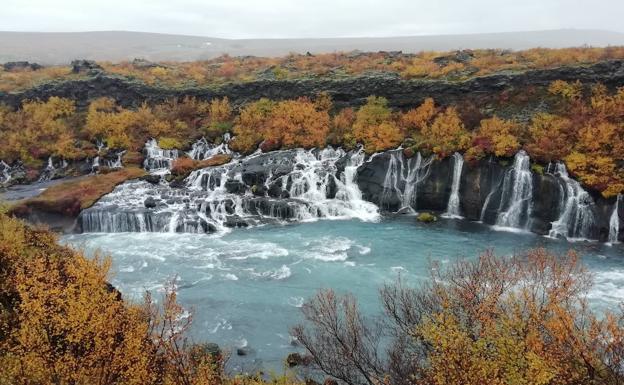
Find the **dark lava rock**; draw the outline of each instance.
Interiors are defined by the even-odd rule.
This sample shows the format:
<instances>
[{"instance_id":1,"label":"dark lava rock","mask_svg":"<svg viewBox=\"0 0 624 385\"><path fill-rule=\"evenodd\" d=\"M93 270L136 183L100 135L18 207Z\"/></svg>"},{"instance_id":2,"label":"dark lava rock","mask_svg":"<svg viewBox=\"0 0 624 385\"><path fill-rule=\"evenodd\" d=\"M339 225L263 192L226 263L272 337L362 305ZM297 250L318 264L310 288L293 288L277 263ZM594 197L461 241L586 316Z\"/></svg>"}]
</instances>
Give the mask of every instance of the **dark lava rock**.
<instances>
[{"instance_id":1,"label":"dark lava rock","mask_svg":"<svg viewBox=\"0 0 624 385\"><path fill-rule=\"evenodd\" d=\"M149 174L144 176L143 176L139 179L149 183L155 185L159 184L161 179L159 175L155 175Z\"/></svg>"},{"instance_id":2,"label":"dark lava rock","mask_svg":"<svg viewBox=\"0 0 624 385\"><path fill-rule=\"evenodd\" d=\"M91 75L99 73L102 71L102 67L92 60L80 59L82 60L75 60L71 62L72 69L72 73L78 74L79 73L86 73Z\"/></svg>"},{"instance_id":3,"label":"dark lava rock","mask_svg":"<svg viewBox=\"0 0 624 385\"><path fill-rule=\"evenodd\" d=\"M132 65L136 68L141 69L147 69L159 67L165 67L164 65L160 65L142 58L136 58L132 61Z\"/></svg>"},{"instance_id":4,"label":"dark lava rock","mask_svg":"<svg viewBox=\"0 0 624 385\"><path fill-rule=\"evenodd\" d=\"M238 356L245 356L250 352L245 348L237 348L236 352Z\"/></svg>"},{"instance_id":5,"label":"dark lava rock","mask_svg":"<svg viewBox=\"0 0 624 385\"><path fill-rule=\"evenodd\" d=\"M235 216L228 216L224 222L223 225L230 228L239 228L248 227L249 225L246 220L238 216L233 215Z\"/></svg>"},{"instance_id":6,"label":"dark lava rock","mask_svg":"<svg viewBox=\"0 0 624 385\"><path fill-rule=\"evenodd\" d=\"M154 208L158 205L157 204L156 200L153 197L149 196L151 197L147 197L144 202L144 206L147 208Z\"/></svg>"},{"instance_id":7,"label":"dark lava rock","mask_svg":"<svg viewBox=\"0 0 624 385\"><path fill-rule=\"evenodd\" d=\"M243 194L246 190L246 185L242 182L237 180L229 179L225 182L225 188L228 193L239 194Z\"/></svg>"},{"instance_id":8,"label":"dark lava rock","mask_svg":"<svg viewBox=\"0 0 624 385\"><path fill-rule=\"evenodd\" d=\"M27 61L11 61L13 62L8 62L3 65L4 70L9 72L23 70L27 69L34 70L38 70L42 68L42 66L36 63L31 63Z\"/></svg>"},{"instance_id":9,"label":"dark lava rock","mask_svg":"<svg viewBox=\"0 0 624 385\"><path fill-rule=\"evenodd\" d=\"M306 366L310 365L311 361L311 357L307 356L303 356L299 353L291 353L287 356L286 360L286 364L290 367L302 366Z\"/></svg>"}]
</instances>

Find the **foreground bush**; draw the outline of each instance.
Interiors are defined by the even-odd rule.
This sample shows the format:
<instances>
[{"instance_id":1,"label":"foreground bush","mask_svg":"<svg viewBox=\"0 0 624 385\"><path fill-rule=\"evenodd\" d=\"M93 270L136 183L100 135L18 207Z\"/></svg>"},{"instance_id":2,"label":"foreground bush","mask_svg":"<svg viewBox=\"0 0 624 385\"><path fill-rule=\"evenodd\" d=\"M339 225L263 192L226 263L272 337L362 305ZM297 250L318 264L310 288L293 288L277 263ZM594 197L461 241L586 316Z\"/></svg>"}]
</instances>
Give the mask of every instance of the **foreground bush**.
<instances>
[{"instance_id":1,"label":"foreground bush","mask_svg":"<svg viewBox=\"0 0 624 385\"><path fill-rule=\"evenodd\" d=\"M488 252L475 261L459 261L446 270L432 269L431 279L417 288L407 287L402 281L383 287L380 292L385 318L379 323L368 322L360 313L355 299L351 295L339 296L330 290L321 292L304 306L305 324L293 329L294 334L312 356L315 363L321 370L349 384L424 384L428 385L509 384L621 384L624 380L624 315L608 313L601 318L588 308L587 295L592 278L573 253L562 257L553 256L542 248L514 258L499 258Z\"/></svg>"}]
</instances>

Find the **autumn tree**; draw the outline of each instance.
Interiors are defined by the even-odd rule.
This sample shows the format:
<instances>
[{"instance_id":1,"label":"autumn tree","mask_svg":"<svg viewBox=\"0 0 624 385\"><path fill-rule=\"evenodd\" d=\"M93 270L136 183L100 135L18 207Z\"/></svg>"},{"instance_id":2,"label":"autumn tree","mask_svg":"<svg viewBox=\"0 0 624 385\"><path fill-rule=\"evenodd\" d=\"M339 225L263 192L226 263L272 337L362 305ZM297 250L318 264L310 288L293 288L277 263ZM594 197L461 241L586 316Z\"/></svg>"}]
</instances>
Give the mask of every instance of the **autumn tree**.
<instances>
[{"instance_id":1,"label":"autumn tree","mask_svg":"<svg viewBox=\"0 0 624 385\"><path fill-rule=\"evenodd\" d=\"M520 146L519 138L520 136L520 126L517 122L502 119L495 116L491 118L482 120L479 127L472 135L472 147L466 152L473 158L480 158L486 154L492 154L502 157L511 157L519 150Z\"/></svg>"},{"instance_id":2,"label":"autumn tree","mask_svg":"<svg viewBox=\"0 0 624 385\"><path fill-rule=\"evenodd\" d=\"M447 107L444 111L437 115L431 124L424 127L421 133L423 146L428 150L434 153L440 157L445 157L451 155L452 153L466 150L470 144L470 135L464 126L454 107Z\"/></svg>"},{"instance_id":3,"label":"autumn tree","mask_svg":"<svg viewBox=\"0 0 624 385\"><path fill-rule=\"evenodd\" d=\"M371 153L397 147L401 143L403 136L400 129L392 117L392 113L388 106L387 98L371 96L367 99L367 103L357 111L356 118L353 127L354 136L356 140L364 145L366 152Z\"/></svg>"},{"instance_id":4,"label":"autumn tree","mask_svg":"<svg viewBox=\"0 0 624 385\"><path fill-rule=\"evenodd\" d=\"M245 153L250 153L254 151L263 139L267 131L270 118L275 103L265 98L249 104L242 108L239 115L235 121L233 131L235 136L230 145L233 150Z\"/></svg>"},{"instance_id":5,"label":"autumn tree","mask_svg":"<svg viewBox=\"0 0 624 385\"><path fill-rule=\"evenodd\" d=\"M529 138L526 149L533 159L544 162L549 162L554 160L561 159L568 155L575 139L575 134L570 120L564 117L546 113L540 113L534 115L528 128Z\"/></svg>"},{"instance_id":6,"label":"autumn tree","mask_svg":"<svg viewBox=\"0 0 624 385\"><path fill-rule=\"evenodd\" d=\"M226 97L222 99L214 99L210 102L209 113L209 123L205 130L206 137L213 140L222 136L232 128L232 109L229 102L229 99Z\"/></svg>"},{"instance_id":7,"label":"autumn tree","mask_svg":"<svg viewBox=\"0 0 624 385\"><path fill-rule=\"evenodd\" d=\"M353 108L346 108L341 110L334 116L332 120L329 135L328 133L327 143L333 146L342 146L348 149L353 149L356 145L356 140L353 131L353 127L356 117L356 113Z\"/></svg>"},{"instance_id":8,"label":"autumn tree","mask_svg":"<svg viewBox=\"0 0 624 385\"><path fill-rule=\"evenodd\" d=\"M426 98L422 104L419 107L411 109L401 115L400 120L400 124L406 135L411 136L420 134L431 121L436 113L436 109L434 101L432 98Z\"/></svg>"},{"instance_id":9,"label":"autumn tree","mask_svg":"<svg viewBox=\"0 0 624 385\"><path fill-rule=\"evenodd\" d=\"M327 110L318 109L316 104L305 98L297 100L279 102L272 111L266 138L265 139L277 144L280 147L292 148L299 147L307 148L324 146L329 129L329 116Z\"/></svg>"}]
</instances>

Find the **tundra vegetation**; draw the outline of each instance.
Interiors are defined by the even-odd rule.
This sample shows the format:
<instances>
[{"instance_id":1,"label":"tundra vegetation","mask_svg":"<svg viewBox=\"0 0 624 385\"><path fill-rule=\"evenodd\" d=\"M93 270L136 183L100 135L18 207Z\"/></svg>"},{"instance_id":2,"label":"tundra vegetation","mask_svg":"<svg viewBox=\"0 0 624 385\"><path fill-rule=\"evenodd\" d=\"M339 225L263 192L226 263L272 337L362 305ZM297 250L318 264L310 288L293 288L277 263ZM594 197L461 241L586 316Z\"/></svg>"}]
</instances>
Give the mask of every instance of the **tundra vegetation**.
<instances>
[{"instance_id":1,"label":"tundra vegetation","mask_svg":"<svg viewBox=\"0 0 624 385\"><path fill-rule=\"evenodd\" d=\"M432 266L430 279L415 288L400 279L379 289L384 316L375 321L362 316L352 295L339 295L330 290L321 291L303 306L303 324L293 328L292 332L308 353L299 361L310 363L320 371L317 376L327 375L351 385L406 384L440 385L457 384L532 384L538 385L621 384L624 379L624 314L620 311L595 314L586 300L593 279L574 253L557 257L540 248L513 257L500 258L488 251L475 260L460 260L446 267ZM268 380L259 376L227 375L223 369L227 354L212 344L191 341L186 335L193 318L176 300L175 281L170 282L157 297L147 292L142 302L127 301L110 283L110 259L99 255L88 259L80 252L58 244L56 236L45 230L32 228L6 215L0 215L0 384L103 384L242 385L315 383L294 372Z\"/></svg>"},{"instance_id":2,"label":"tundra vegetation","mask_svg":"<svg viewBox=\"0 0 624 385\"><path fill-rule=\"evenodd\" d=\"M173 87L218 86L234 82L246 82L265 79L281 80L311 78L340 78L377 72L391 73L406 79L432 79L463 80L476 76L481 76L499 72L515 72L564 66L580 66L607 60L624 59L624 47L595 48L582 46L581 48L548 49L540 48L518 51L492 49L466 50L452 53L431 51L414 54L405 54L398 52L341 52L313 55L293 54L277 58L255 57L233 57L226 55L206 61L152 63L141 60L130 62L112 63L102 62L85 72L77 71L71 66L56 66L33 69L29 66L17 69L4 70L0 68L0 91L9 92L29 88L45 82L79 79L92 75L93 68L100 73L134 79L150 85Z\"/></svg>"}]
</instances>

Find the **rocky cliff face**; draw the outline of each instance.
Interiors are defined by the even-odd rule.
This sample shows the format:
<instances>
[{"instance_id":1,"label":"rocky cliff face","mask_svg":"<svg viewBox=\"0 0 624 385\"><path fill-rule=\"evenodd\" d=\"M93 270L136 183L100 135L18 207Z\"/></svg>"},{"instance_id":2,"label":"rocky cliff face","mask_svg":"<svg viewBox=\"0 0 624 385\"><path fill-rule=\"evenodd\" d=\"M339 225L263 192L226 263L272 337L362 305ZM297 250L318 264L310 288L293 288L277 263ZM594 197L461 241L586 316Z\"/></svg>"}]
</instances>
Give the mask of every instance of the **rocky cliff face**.
<instances>
[{"instance_id":1,"label":"rocky cliff face","mask_svg":"<svg viewBox=\"0 0 624 385\"><path fill-rule=\"evenodd\" d=\"M466 219L499 226L521 229L539 234L572 239L592 239L605 241L609 238L610 221L615 205L615 199L605 199L598 195L592 195L580 189L576 191L577 183L564 175L554 167L550 167L542 174L527 170L530 181L523 180L516 175L523 170L516 169L516 164L509 161L490 158L474 164L464 164L458 186L459 214ZM402 151L390 151L373 157L358 169L357 182L364 199L374 203L386 212L398 212L427 210L445 214L452 191L454 166L452 157L441 160L433 158L420 160L405 157ZM620 223L624 218L620 207L618 213ZM624 234L619 233L619 239L624 241Z\"/></svg>"},{"instance_id":2,"label":"rocky cliff face","mask_svg":"<svg viewBox=\"0 0 624 385\"><path fill-rule=\"evenodd\" d=\"M606 61L592 65L528 71L517 73L502 73L475 78L460 82L451 82L440 80L405 80L394 74L377 73L342 79L314 78L295 80L260 80L243 83L225 85L218 88L165 88L147 85L143 83L125 78L96 73L85 79L47 83L24 91L13 93L0 93L0 102L15 107L19 106L24 99L46 99L52 96L66 97L76 100L79 106L86 106L90 100L105 96L115 98L123 107L137 106L144 102L155 103L174 97L193 96L203 99L227 96L234 105L239 106L263 97L274 99L289 99L305 96L313 97L323 91L330 93L338 107L363 105L366 97L373 95L386 97L392 107L405 108L420 104L425 97L432 97L442 105L458 103L470 99L492 100L502 91L523 89L527 87L542 87L557 79L573 81L578 79L582 82L601 82L609 87L618 87L624 85L624 61Z\"/></svg>"}]
</instances>

